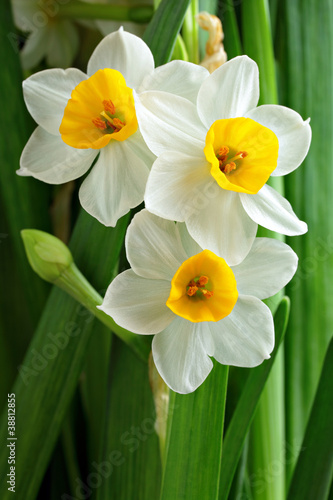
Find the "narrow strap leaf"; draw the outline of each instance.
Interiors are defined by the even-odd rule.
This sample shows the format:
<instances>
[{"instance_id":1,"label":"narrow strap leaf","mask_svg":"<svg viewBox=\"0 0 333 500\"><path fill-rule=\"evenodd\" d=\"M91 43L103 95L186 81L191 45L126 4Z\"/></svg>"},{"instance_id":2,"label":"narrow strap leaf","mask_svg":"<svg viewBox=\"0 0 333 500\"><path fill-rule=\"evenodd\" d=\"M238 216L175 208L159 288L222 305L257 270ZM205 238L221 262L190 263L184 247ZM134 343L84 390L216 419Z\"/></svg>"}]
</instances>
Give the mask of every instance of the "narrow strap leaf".
<instances>
[{"instance_id":1,"label":"narrow strap leaf","mask_svg":"<svg viewBox=\"0 0 333 500\"><path fill-rule=\"evenodd\" d=\"M328 348L316 394L297 463L288 494L288 500L300 500L327 499L331 483L333 472L333 430L332 419L333 397L332 385L333 375L333 338Z\"/></svg>"},{"instance_id":2,"label":"narrow strap leaf","mask_svg":"<svg viewBox=\"0 0 333 500\"><path fill-rule=\"evenodd\" d=\"M265 361L263 364L251 370L242 392L236 408L226 432L223 447L220 490L219 496L220 500L227 499L246 436L253 418L268 377L270 373L280 346L285 334L289 316L290 302L288 298L284 297L281 301L274 316L275 336L275 347L270 359Z\"/></svg>"}]
</instances>

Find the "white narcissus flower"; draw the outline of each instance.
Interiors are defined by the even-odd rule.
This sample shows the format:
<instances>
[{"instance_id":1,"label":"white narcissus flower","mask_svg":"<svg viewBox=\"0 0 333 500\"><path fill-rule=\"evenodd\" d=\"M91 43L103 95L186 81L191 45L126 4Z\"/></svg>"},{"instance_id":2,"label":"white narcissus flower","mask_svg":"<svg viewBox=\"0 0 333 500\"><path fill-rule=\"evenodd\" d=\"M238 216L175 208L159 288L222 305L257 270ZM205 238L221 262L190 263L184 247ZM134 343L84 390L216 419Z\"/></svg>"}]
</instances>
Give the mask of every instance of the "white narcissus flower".
<instances>
[{"instance_id":1,"label":"white narcissus flower","mask_svg":"<svg viewBox=\"0 0 333 500\"><path fill-rule=\"evenodd\" d=\"M159 89L177 93L189 99L195 99L201 83L208 75L207 70L193 64L175 61L154 70L154 61L151 51L141 39L120 29L104 38L90 58L86 75L77 69L50 69L35 74L23 82L23 89L25 101L31 115L39 125L32 135L22 153L19 174L32 176L47 183L58 184L78 178L86 173L95 159L97 160L81 187L79 193L80 202L85 210L107 226L114 226L120 217L142 202L149 170L155 158L146 145L138 128L132 88L138 90Z\"/></svg>"},{"instance_id":2,"label":"white narcissus flower","mask_svg":"<svg viewBox=\"0 0 333 500\"><path fill-rule=\"evenodd\" d=\"M226 63L204 80L198 93L196 105L181 97L160 92L144 92L139 96L135 96L139 126L148 146L158 158L152 168L147 185L145 196L146 208L153 213L167 219L184 222L193 238L202 246L227 259L231 265L239 263L249 251L257 232L257 224L286 235L297 235L307 232L307 226L296 217L288 201L266 183L270 176L280 176L291 172L299 166L306 156L311 140L311 129L308 121L304 121L298 113L286 107L275 105L256 106L259 98L259 77L256 63L244 55Z\"/></svg>"},{"instance_id":3,"label":"white narcissus flower","mask_svg":"<svg viewBox=\"0 0 333 500\"><path fill-rule=\"evenodd\" d=\"M272 314L269 309L261 300L271 296L276 293L290 281L297 268L297 256L285 243L267 238L256 238L246 258L236 266L229 266L227 262L210 251L199 246L188 233L185 224L164 220L144 210L134 217L126 236L126 247L127 257L132 268L117 276L108 288L103 303L99 308L112 317L120 326L139 334L155 334L152 345L153 358L160 374L170 388L177 392L186 393L192 392L206 379L213 365L210 355L222 364L253 368L269 357L274 345L274 330Z\"/></svg>"}]
</instances>

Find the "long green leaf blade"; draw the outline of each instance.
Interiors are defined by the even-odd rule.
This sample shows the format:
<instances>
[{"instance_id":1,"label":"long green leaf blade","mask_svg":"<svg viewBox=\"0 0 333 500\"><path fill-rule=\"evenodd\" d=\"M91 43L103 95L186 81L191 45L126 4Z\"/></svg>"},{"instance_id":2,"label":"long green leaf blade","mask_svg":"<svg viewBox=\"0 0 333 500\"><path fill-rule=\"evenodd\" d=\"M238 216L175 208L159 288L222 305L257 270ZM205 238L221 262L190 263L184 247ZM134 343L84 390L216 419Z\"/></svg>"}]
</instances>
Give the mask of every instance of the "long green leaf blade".
<instances>
[{"instance_id":1,"label":"long green leaf blade","mask_svg":"<svg viewBox=\"0 0 333 500\"><path fill-rule=\"evenodd\" d=\"M149 46L154 55L155 65L157 66L164 64L170 60L178 33L182 25L190 0L162 0L158 8L148 26L145 32L143 39Z\"/></svg>"},{"instance_id":2,"label":"long green leaf blade","mask_svg":"<svg viewBox=\"0 0 333 500\"><path fill-rule=\"evenodd\" d=\"M0 73L0 85L2 96L1 104L0 147L1 180L0 185L0 211L1 227L0 231L1 259L1 280L3 287L0 304L0 313L3 332L7 332L7 339L3 340L8 344L9 355L15 363L19 363L36 326L50 287L40 280L26 264L26 258L19 231L25 227L35 227L48 230L50 225L48 211L50 187L37 182L32 179L19 177L15 172L19 167L20 154L33 128L33 123L23 102L22 87L22 73L16 44L17 40L11 14L10 0L4 0L0 5L0 58L3 62ZM7 378L5 372L1 378Z\"/></svg>"},{"instance_id":3,"label":"long green leaf blade","mask_svg":"<svg viewBox=\"0 0 333 500\"><path fill-rule=\"evenodd\" d=\"M107 410L104 421L104 431L101 443L102 447L99 462L113 467L112 474L106 474L101 485L95 492L96 500L149 500L158 498L161 478L161 469L158 439L154 429L155 417L155 410L148 375L148 365L144 363L124 344L114 337L112 353L110 360L110 371L108 383Z\"/></svg>"},{"instance_id":4,"label":"long green leaf blade","mask_svg":"<svg viewBox=\"0 0 333 500\"><path fill-rule=\"evenodd\" d=\"M299 112L304 120L311 116L312 141L309 153L303 164L293 173L286 177L286 194L297 215L308 223L308 232L303 238L289 238L288 242L299 256L299 269L292 283L286 288L293 304L285 347L286 367L286 440L297 448L301 445L306 425L317 386L326 349L332 334L333 312L331 305L333 298L333 247L332 243L333 225L332 195L333 185L332 167L333 163L332 137L333 133L333 97L332 93L333 79L332 61L333 57L333 6L330 0L298 0L291 2L287 1L281 2L277 30L276 43L278 47L281 82L284 90L283 103ZM291 460L287 465L290 478L295 462ZM318 159L320 159L320 168L318 171ZM318 47L318 39L320 43L320 51Z\"/></svg>"},{"instance_id":5,"label":"long green leaf blade","mask_svg":"<svg viewBox=\"0 0 333 500\"><path fill-rule=\"evenodd\" d=\"M222 500L227 499L236 469L242 450L248 430L253 419L262 393L276 358L280 346L284 337L288 322L290 306L290 300L285 296L281 301L274 316L275 338L275 347L270 359L265 361L263 364L251 370L229 425L224 439L222 460L220 493L219 498Z\"/></svg>"},{"instance_id":6,"label":"long green leaf blade","mask_svg":"<svg viewBox=\"0 0 333 500\"><path fill-rule=\"evenodd\" d=\"M194 393L183 395L171 392L170 403L170 415L168 419L168 431L166 447L166 453L161 495L161 500L181 499L186 500L214 500L218 498L219 477L220 473L225 404L228 372L228 367L215 363L213 370L207 379Z\"/></svg>"},{"instance_id":7,"label":"long green leaf blade","mask_svg":"<svg viewBox=\"0 0 333 500\"><path fill-rule=\"evenodd\" d=\"M288 500L310 500L317 499L323 500L327 498L329 493L333 472L333 430L332 419L333 397L332 385L333 375L333 338L329 345L325 359L312 409L306 430L301 450L291 483L288 495Z\"/></svg>"},{"instance_id":8,"label":"long green leaf blade","mask_svg":"<svg viewBox=\"0 0 333 500\"><path fill-rule=\"evenodd\" d=\"M249 450L249 469L253 475L258 476L259 471L263 471L264 487L259 486L255 483L252 490L254 500L283 500L285 493L285 473L284 468L279 475L269 476L269 464L279 460L284 451L283 443L285 439L284 418L284 384L283 353L281 349L262 396L260 404L252 426ZM259 104L276 104L278 97L272 35L271 31L269 5L267 0L247 0L242 6L243 35L244 39L244 52L256 61L259 67L260 85L260 97ZM268 183L282 195L284 194L283 177L271 177ZM272 237L283 240L283 236L269 231L264 228L259 228L258 235ZM281 293L270 299L267 303L273 312L282 295Z\"/></svg>"},{"instance_id":9,"label":"long green leaf blade","mask_svg":"<svg viewBox=\"0 0 333 500\"><path fill-rule=\"evenodd\" d=\"M38 328L30 345L23 363L19 368L20 374L12 390L16 395L16 434L19 445L19 452L16 457L16 470L25 472L17 475L16 484L16 496L29 500L34 500L60 430L64 416L75 390L80 373L83 367L93 324L90 314L86 315L80 306L60 290L53 289ZM104 227L83 211L78 222L70 245L76 260L97 289L105 289L109 282L120 250L127 224L128 216L123 217L114 229ZM7 448L3 446L0 453L1 487L3 500L11 497L12 493L6 489L7 459ZM3 442L7 437L7 412L2 415L0 432Z\"/></svg>"}]
</instances>

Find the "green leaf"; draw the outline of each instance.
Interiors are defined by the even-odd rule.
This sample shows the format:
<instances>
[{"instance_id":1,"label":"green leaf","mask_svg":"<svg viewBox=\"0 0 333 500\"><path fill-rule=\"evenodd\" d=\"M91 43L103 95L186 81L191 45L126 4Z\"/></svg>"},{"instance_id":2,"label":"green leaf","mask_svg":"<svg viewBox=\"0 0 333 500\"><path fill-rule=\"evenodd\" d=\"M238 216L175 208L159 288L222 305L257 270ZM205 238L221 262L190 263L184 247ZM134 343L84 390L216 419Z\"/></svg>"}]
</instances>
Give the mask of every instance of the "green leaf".
<instances>
[{"instance_id":1,"label":"green leaf","mask_svg":"<svg viewBox=\"0 0 333 500\"><path fill-rule=\"evenodd\" d=\"M191 0L162 0L146 30L143 38L150 48L154 56L155 64L157 66L164 64L170 60L172 54L176 39L182 25L187 8Z\"/></svg>"},{"instance_id":2,"label":"green leaf","mask_svg":"<svg viewBox=\"0 0 333 500\"><path fill-rule=\"evenodd\" d=\"M275 347L270 359L265 361L259 366L251 370L248 377L229 425L224 439L221 472L221 478L219 498L222 500L227 499L238 462L240 458L245 439L252 421L262 393L275 360L286 330L289 316L290 302L288 297L283 297L274 316L275 338Z\"/></svg>"},{"instance_id":3,"label":"green leaf","mask_svg":"<svg viewBox=\"0 0 333 500\"><path fill-rule=\"evenodd\" d=\"M328 497L333 473L333 432L332 419L333 397L332 385L333 375L333 338L329 345L323 366L316 394L307 426L302 446L290 486L288 496L288 500L309 500L318 499L323 500Z\"/></svg>"},{"instance_id":4,"label":"green leaf","mask_svg":"<svg viewBox=\"0 0 333 500\"><path fill-rule=\"evenodd\" d=\"M303 164L294 172L286 177L286 194L297 215L308 223L308 233L300 238L289 238L288 242L299 256L299 267L294 279L286 289L293 305L285 348L286 370L286 441L300 447L318 382L327 346L332 334L333 312L331 305L333 298L333 211L332 202L333 180L332 174L333 156L332 142L333 130L333 97L332 93L333 79L332 63L333 57L333 6L330 0L286 1L280 2L276 41L278 48L281 81L284 91L282 104L289 106L299 112L304 120L311 116L312 141L309 153ZM294 466L294 461L287 463L289 478ZM321 43L318 51L318 39Z\"/></svg>"},{"instance_id":5,"label":"green leaf","mask_svg":"<svg viewBox=\"0 0 333 500\"><path fill-rule=\"evenodd\" d=\"M20 448L16 456L16 470L25 472L16 476L16 495L27 500L34 500L47 466L62 424L63 419L75 390L79 376L83 368L90 337L94 323L91 314L58 289L53 289L45 310L22 365L19 368L19 375L12 390L16 395L16 434ZM128 220L128 216L123 217L114 229L104 227L97 221L82 211L74 232L70 247L78 263L98 290L104 289L109 283L118 257ZM2 500L12 497L6 486L7 460L7 450L4 446L0 451L0 470L4 472L1 481ZM2 415L0 431L4 440L7 436L7 412Z\"/></svg>"},{"instance_id":6,"label":"green leaf","mask_svg":"<svg viewBox=\"0 0 333 500\"><path fill-rule=\"evenodd\" d=\"M180 499L185 500L214 500L218 498L218 490L221 459L225 404L228 373L229 368L214 362L214 368L204 383L193 393L185 395L170 392L170 404L166 445L165 463L160 500Z\"/></svg>"},{"instance_id":7,"label":"green leaf","mask_svg":"<svg viewBox=\"0 0 333 500\"><path fill-rule=\"evenodd\" d=\"M148 375L148 365L143 363L127 346L114 337L110 362L110 371L108 379L107 404L106 414L99 419L104 423L100 457L96 462L105 464L105 468L113 471L105 475L102 484L95 492L96 500L150 500L158 498L161 478L161 469L158 439L154 429L155 417L155 410ZM96 471L96 467L92 467L91 471Z\"/></svg>"},{"instance_id":8,"label":"green leaf","mask_svg":"<svg viewBox=\"0 0 333 500\"><path fill-rule=\"evenodd\" d=\"M226 2L221 2L220 7L218 11L218 15L221 20L224 33L224 46L229 60L233 58L242 54L243 52L237 21L233 4L228 1L224 1Z\"/></svg>"},{"instance_id":9,"label":"green leaf","mask_svg":"<svg viewBox=\"0 0 333 500\"><path fill-rule=\"evenodd\" d=\"M249 467L250 475L258 476L258 471L261 471L264 486L258 486L258 482L253 485L253 500L283 500L285 491L285 471L283 466L281 473L271 476L269 466L279 460L284 451L283 444L285 440L284 415L284 370L283 349L278 356L273 370L263 392L258 410L252 426L249 450ZM244 52L258 63L259 68L260 86L260 97L259 104L276 104L278 99L272 36L270 22L269 0L248 0L242 4L242 25ZM271 177L268 182L276 191L283 195L284 191L283 177ZM285 238L281 235L271 232L264 228L259 228L258 236L267 236L282 240ZM273 312L282 296L282 292L266 301Z\"/></svg>"},{"instance_id":10,"label":"green leaf","mask_svg":"<svg viewBox=\"0 0 333 500\"><path fill-rule=\"evenodd\" d=\"M1 280L4 292L1 297L0 314L3 332L7 332L7 337L4 341L7 345L9 356L13 359L14 366L21 361L37 323L49 291L49 286L40 280L26 264L26 259L19 231L25 227L39 227L47 230L50 226L48 211L50 187L37 182L33 179L19 177L15 172L19 167L20 154L34 126L24 104L22 92L22 74L17 43L18 39L12 21L10 0L5 0L0 3L0 61L5 61L0 70L0 86L3 98L1 102L0 146L1 181L0 186L0 225L0 246L2 267L1 272ZM5 373L0 377L8 382L11 378Z\"/></svg>"}]
</instances>

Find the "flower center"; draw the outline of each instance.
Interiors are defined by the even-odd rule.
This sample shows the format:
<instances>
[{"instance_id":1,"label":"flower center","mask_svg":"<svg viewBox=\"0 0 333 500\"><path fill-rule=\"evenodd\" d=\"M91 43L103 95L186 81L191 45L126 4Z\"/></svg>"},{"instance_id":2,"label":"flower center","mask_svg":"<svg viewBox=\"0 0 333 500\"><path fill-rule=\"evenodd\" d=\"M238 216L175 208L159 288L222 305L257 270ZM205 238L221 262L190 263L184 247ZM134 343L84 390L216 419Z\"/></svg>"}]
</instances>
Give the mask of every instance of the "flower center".
<instances>
[{"instance_id":1,"label":"flower center","mask_svg":"<svg viewBox=\"0 0 333 500\"><path fill-rule=\"evenodd\" d=\"M222 146L216 153L216 157L219 162L219 168L224 174L228 174L237 168L237 164L235 162L244 158L249 154L245 151L240 151L230 158L229 151L230 151L228 146Z\"/></svg>"},{"instance_id":2,"label":"flower center","mask_svg":"<svg viewBox=\"0 0 333 500\"><path fill-rule=\"evenodd\" d=\"M208 299L212 297L214 293L214 290L209 289L210 281L207 276L197 276L189 282L186 288L186 292L189 297L193 297L194 296L198 298L204 299Z\"/></svg>"},{"instance_id":3,"label":"flower center","mask_svg":"<svg viewBox=\"0 0 333 500\"><path fill-rule=\"evenodd\" d=\"M279 147L278 140L274 132L249 118L234 118L215 121L207 133L204 151L207 160L211 165L211 174L222 189L251 194L255 194L261 189L277 166L278 151Z\"/></svg>"},{"instance_id":4,"label":"flower center","mask_svg":"<svg viewBox=\"0 0 333 500\"><path fill-rule=\"evenodd\" d=\"M127 86L124 78L118 71L107 68L98 71L88 79L83 81L74 89L65 109L63 119L59 130L64 142L70 146L80 149L99 149L104 147L112 140L123 141L136 132L138 126L136 115L132 90Z\"/></svg>"},{"instance_id":5,"label":"flower center","mask_svg":"<svg viewBox=\"0 0 333 500\"><path fill-rule=\"evenodd\" d=\"M116 116L116 109L111 99L103 100L104 110L100 112L100 116L92 119L92 123L105 134L111 134L119 131L127 124Z\"/></svg>"},{"instance_id":6,"label":"flower center","mask_svg":"<svg viewBox=\"0 0 333 500\"><path fill-rule=\"evenodd\" d=\"M213 321L218 321L230 314L238 298L237 284L232 270L221 257L217 257L212 251L205 250L200 253L186 260L179 268L172 279L170 294L166 304L174 313L192 322Z\"/></svg>"}]
</instances>

